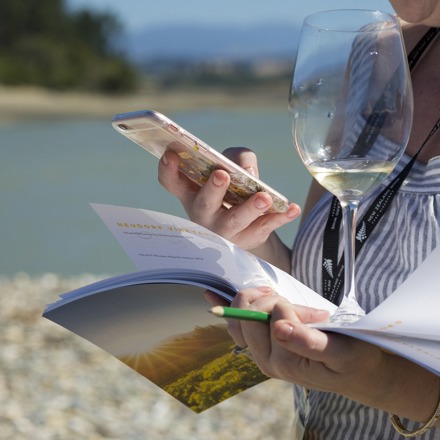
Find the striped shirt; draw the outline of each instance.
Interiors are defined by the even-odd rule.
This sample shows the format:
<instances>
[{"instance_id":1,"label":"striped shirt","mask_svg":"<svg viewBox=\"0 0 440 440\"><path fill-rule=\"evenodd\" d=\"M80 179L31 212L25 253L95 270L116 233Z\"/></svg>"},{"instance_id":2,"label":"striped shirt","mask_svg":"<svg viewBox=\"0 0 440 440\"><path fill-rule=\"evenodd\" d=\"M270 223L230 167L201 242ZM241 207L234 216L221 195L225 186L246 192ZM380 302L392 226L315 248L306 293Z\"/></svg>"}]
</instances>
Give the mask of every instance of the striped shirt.
<instances>
[{"instance_id":1,"label":"striped shirt","mask_svg":"<svg viewBox=\"0 0 440 440\"><path fill-rule=\"evenodd\" d=\"M367 313L387 298L408 276L440 242L440 157L434 157L426 164L416 162L408 177L395 197L391 205L361 250L356 262L356 285L358 301ZM295 405L300 422L305 423L306 413L309 413L303 438L326 440L336 439L365 440L384 439L389 440L402 438L392 427L388 419L388 413L370 408L333 393L311 391L308 399L304 398L302 387L295 387ZM327 192L314 208L301 226L293 247L292 260L292 275L317 292L322 292L321 270L315 269L322 267L322 252L323 234L332 196ZM374 199L387 183L399 173L411 158L404 156L387 181L375 191L363 200L359 208L358 219L359 221ZM420 439L440 439L440 429L432 429ZM407 429L415 429L419 425L405 419ZM339 246L339 253L343 253L343 242ZM340 237L342 241L343 235L341 230ZM310 411L306 410L310 404Z\"/></svg>"}]
</instances>

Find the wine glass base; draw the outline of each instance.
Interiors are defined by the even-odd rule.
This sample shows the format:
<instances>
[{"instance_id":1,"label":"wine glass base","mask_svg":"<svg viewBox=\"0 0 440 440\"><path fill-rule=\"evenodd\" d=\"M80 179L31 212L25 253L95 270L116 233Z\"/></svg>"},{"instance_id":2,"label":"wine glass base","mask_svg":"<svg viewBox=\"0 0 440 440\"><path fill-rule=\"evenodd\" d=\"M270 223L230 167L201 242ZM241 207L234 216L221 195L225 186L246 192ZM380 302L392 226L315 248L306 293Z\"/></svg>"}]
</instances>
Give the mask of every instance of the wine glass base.
<instances>
[{"instance_id":1,"label":"wine glass base","mask_svg":"<svg viewBox=\"0 0 440 440\"><path fill-rule=\"evenodd\" d=\"M339 307L329 319L329 322L334 324L347 325L351 323L355 322L365 316L364 310L356 303L348 302L348 300L345 304L343 300L343 302Z\"/></svg>"}]
</instances>

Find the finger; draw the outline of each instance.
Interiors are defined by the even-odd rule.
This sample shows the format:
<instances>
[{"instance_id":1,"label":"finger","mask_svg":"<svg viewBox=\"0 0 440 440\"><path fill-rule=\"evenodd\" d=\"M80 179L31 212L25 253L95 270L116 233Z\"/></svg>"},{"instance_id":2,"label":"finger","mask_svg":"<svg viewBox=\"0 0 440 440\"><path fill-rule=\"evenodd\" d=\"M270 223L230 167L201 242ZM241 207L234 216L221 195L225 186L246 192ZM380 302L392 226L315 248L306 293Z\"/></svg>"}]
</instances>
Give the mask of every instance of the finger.
<instances>
[{"instance_id":1,"label":"finger","mask_svg":"<svg viewBox=\"0 0 440 440\"><path fill-rule=\"evenodd\" d=\"M273 294L273 290L268 286L260 286L262 287L244 289L236 294L231 304L232 307L235 307L247 309L251 309L254 302L263 297L271 297ZM239 347L246 347L248 344L245 337L243 336L242 325L245 322L235 319L228 319L228 332Z\"/></svg>"},{"instance_id":2,"label":"finger","mask_svg":"<svg viewBox=\"0 0 440 440\"><path fill-rule=\"evenodd\" d=\"M255 153L251 150L247 148L243 147L230 147L223 151L223 154L231 160L236 163L252 175L258 177L259 175L257 161L257 157Z\"/></svg>"},{"instance_id":3,"label":"finger","mask_svg":"<svg viewBox=\"0 0 440 440\"><path fill-rule=\"evenodd\" d=\"M252 249L257 247L266 241L271 233L282 226L289 223L295 219L300 215L301 211L300 207L295 204L291 204L286 213L277 213L265 214L266 208L258 198L267 198L268 194L264 193L258 193L250 198L248 201L239 206L230 209L222 215L228 219L222 222L217 229L219 234L228 237L235 237L233 241L241 243L239 244L246 249Z\"/></svg>"},{"instance_id":4,"label":"finger","mask_svg":"<svg viewBox=\"0 0 440 440\"><path fill-rule=\"evenodd\" d=\"M326 333L311 327L309 327L300 322L295 322L288 320L279 320L274 322L272 328L274 337L285 349L298 355L316 361L325 362L334 357L336 352L341 351L330 343L329 335Z\"/></svg>"},{"instance_id":5,"label":"finger","mask_svg":"<svg viewBox=\"0 0 440 440\"><path fill-rule=\"evenodd\" d=\"M247 309L251 308L253 303L260 299L264 297L268 297L275 296L274 292L270 286L259 286L259 287L243 289L236 294L231 304L232 307L242 308Z\"/></svg>"},{"instance_id":6,"label":"finger","mask_svg":"<svg viewBox=\"0 0 440 440\"><path fill-rule=\"evenodd\" d=\"M213 172L206 183L201 187L192 181L179 171L179 159L178 155L170 151L166 151L159 162L158 171L158 180L168 191L176 196L181 202L184 208L192 220L206 227L210 228L212 223L212 217L222 206L222 202L230 180L228 175L225 171L217 170Z\"/></svg>"},{"instance_id":7,"label":"finger","mask_svg":"<svg viewBox=\"0 0 440 440\"><path fill-rule=\"evenodd\" d=\"M205 291L204 296L205 300L209 303L214 306L229 306L230 303L226 300L222 298L217 294L213 292L209 291Z\"/></svg>"},{"instance_id":8,"label":"finger","mask_svg":"<svg viewBox=\"0 0 440 440\"><path fill-rule=\"evenodd\" d=\"M253 360L259 364L263 365L268 356L271 351L270 325L266 323L242 320L244 321L240 321L239 332L235 333L236 328L231 321L229 325L228 331L236 338L240 337L240 339L245 346L249 348L252 353ZM262 311L270 313L274 306L279 301L288 301L275 293L270 287L263 286L258 288L245 289L238 294L237 303L243 305L246 309Z\"/></svg>"},{"instance_id":9,"label":"finger","mask_svg":"<svg viewBox=\"0 0 440 440\"><path fill-rule=\"evenodd\" d=\"M272 205L272 199L269 194L260 192L253 195L246 201L227 210L226 210L218 220L216 225L216 229L220 235L227 237L233 237L253 223L258 218L264 214Z\"/></svg>"},{"instance_id":10,"label":"finger","mask_svg":"<svg viewBox=\"0 0 440 440\"><path fill-rule=\"evenodd\" d=\"M243 321L241 330L242 330L243 337L246 345L251 351L253 360L259 365L265 365L266 362L272 349L270 327L267 323L248 321Z\"/></svg>"},{"instance_id":11,"label":"finger","mask_svg":"<svg viewBox=\"0 0 440 440\"><path fill-rule=\"evenodd\" d=\"M271 345L270 326L266 323L261 323L249 321L242 321L240 324L240 335L253 354L253 358L260 365L264 365L272 349ZM238 296L237 303L250 310L257 310L271 313L275 306L279 301L290 305L290 309L293 306L284 298L278 295L270 288L263 286L263 287L251 289L244 289ZM230 332L234 335L233 330L231 327Z\"/></svg>"},{"instance_id":12,"label":"finger","mask_svg":"<svg viewBox=\"0 0 440 440\"><path fill-rule=\"evenodd\" d=\"M179 159L177 155L170 151L166 151L159 160L158 169L158 179L161 185L168 191L176 196L183 204L184 200L186 203L195 196L199 188L196 184L189 179L183 174L179 172Z\"/></svg>"},{"instance_id":13,"label":"finger","mask_svg":"<svg viewBox=\"0 0 440 440\"><path fill-rule=\"evenodd\" d=\"M312 323L323 322L329 319L330 313L326 310L320 309L299 305L293 305L288 302L278 302L274 307L272 311L272 315L275 320L284 319L288 319L305 324L310 324Z\"/></svg>"},{"instance_id":14,"label":"finger","mask_svg":"<svg viewBox=\"0 0 440 440\"><path fill-rule=\"evenodd\" d=\"M223 200L230 182L229 174L223 170L214 170L211 174L206 182L199 190L196 196L194 197L192 206L189 208L192 220L200 224L205 225L211 229L212 229L213 219L217 217L219 210L225 210L223 206Z\"/></svg>"}]
</instances>

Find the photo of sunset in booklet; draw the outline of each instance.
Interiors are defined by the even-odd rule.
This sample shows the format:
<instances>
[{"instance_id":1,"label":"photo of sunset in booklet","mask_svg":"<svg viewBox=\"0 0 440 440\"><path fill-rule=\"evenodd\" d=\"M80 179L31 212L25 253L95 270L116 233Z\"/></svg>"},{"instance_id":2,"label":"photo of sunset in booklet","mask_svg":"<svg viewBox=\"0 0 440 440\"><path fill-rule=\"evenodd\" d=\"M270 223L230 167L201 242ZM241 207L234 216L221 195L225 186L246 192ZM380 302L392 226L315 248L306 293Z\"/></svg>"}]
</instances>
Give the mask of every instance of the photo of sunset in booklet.
<instances>
[{"instance_id":1,"label":"photo of sunset in booklet","mask_svg":"<svg viewBox=\"0 0 440 440\"><path fill-rule=\"evenodd\" d=\"M110 230L139 271L109 278L64 294L58 301L47 306L43 316L89 341L108 352L171 395L195 412L199 413L267 379L246 355L236 354L234 342L227 333L226 323L208 311L210 306L204 298L204 291L210 290L229 302L240 289L254 286L271 285L274 291L293 303L328 310L331 314L337 307L288 274L191 221L170 215L141 209L93 204L93 208ZM440 375L440 323L438 316L440 297L437 291L436 270L440 262L440 248L436 248L413 274L385 301L357 322L346 325L323 323L314 326L322 330L342 333L377 345L409 359ZM413 313L424 304L423 313Z\"/></svg>"},{"instance_id":2,"label":"photo of sunset in booklet","mask_svg":"<svg viewBox=\"0 0 440 440\"><path fill-rule=\"evenodd\" d=\"M154 284L143 284L117 287L83 296L64 307L56 308L45 313L46 317L62 325L110 353L197 413L201 412L231 396L267 379L247 356L234 354L235 345L227 332L225 323L207 312L208 306L203 296L204 288L200 287L154 281Z\"/></svg>"}]
</instances>

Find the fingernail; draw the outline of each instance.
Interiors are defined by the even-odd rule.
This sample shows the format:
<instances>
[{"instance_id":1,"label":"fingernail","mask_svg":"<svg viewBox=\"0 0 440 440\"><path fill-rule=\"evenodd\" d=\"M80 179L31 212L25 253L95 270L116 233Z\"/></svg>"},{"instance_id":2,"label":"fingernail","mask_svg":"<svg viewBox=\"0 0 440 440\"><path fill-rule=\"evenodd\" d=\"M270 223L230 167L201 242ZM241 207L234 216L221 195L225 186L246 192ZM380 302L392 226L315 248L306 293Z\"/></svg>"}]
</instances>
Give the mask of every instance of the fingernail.
<instances>
[{"instance_id":1,"label":"fingernail","mask_svg":"<svg viewBox=\"0 0 440 440\"><path fill-rule=\"evenodd\" d=\"M255 177L256 175L256 171L254 167L250 166L245 168L244 168L248 173Z\"/></svg>"},{"instance_id":2,"label":"fingernail","mask_svg":"<svg viewBox=\"0 0 440 440\"><path fill-rule=\"evenodd\" d=\"M283 323L280 325L278 325L275 331L274 335L278 340L282 342L286 342L290 339L291 339L293 331L293 327L289 324L287 323Z\"/></svg>"},{"instance_id":3,"label":"fingernail","mask_svg":"<svg viewBox=\"0 0 440 440\"><path fill-rule=\"evenodd\" d=\"M161 158L162 162L165 166L168 165L168 159L167 159L165 154L163 154Z\"/></svg>"},{"instance_id":4,"label":"fingernail","mask_svg":"<svg viewBox=\"0 0 440 440\"><path fill-rule=\"evenodd\" d=\"M219 176L215 173L213 173L213 177L212 180L215 186L219 187L223 185L224 181L221 177L220 179Z\"/></svg>"},{"instance_id":5,"label":"fingernail","mask_svg":"<svg viewBox=\"0 0 440 440\"><path fill-rule=\"evenodd\" d=\"M291 218L296 218L301 212L301 210L299 206L295 204L291 204L288 209L287 214L288 217Z\"/></svg>"},{"instance_id":6,"label":"fingernail","mask_svg":"<svg viewBox=\"0 0 440 440\"><path fill-rule=\"evenodd\" d=\"M269 205L264 198L260 197L257 197L255 200L255 206L259 209L266 209L270 206Z\"/></svg>"},{"instance_id":7,"label":"fingernail","mask_svg":"<svg viewBox=\"0 0 440 440\"><path fill-rule=\"evenodd\" d=\"M260 286L256 288L258 289L258 290L264 293L266 293L272 295L273 293L272 288L269 286Z\"/></svg>"}]
</instances>

